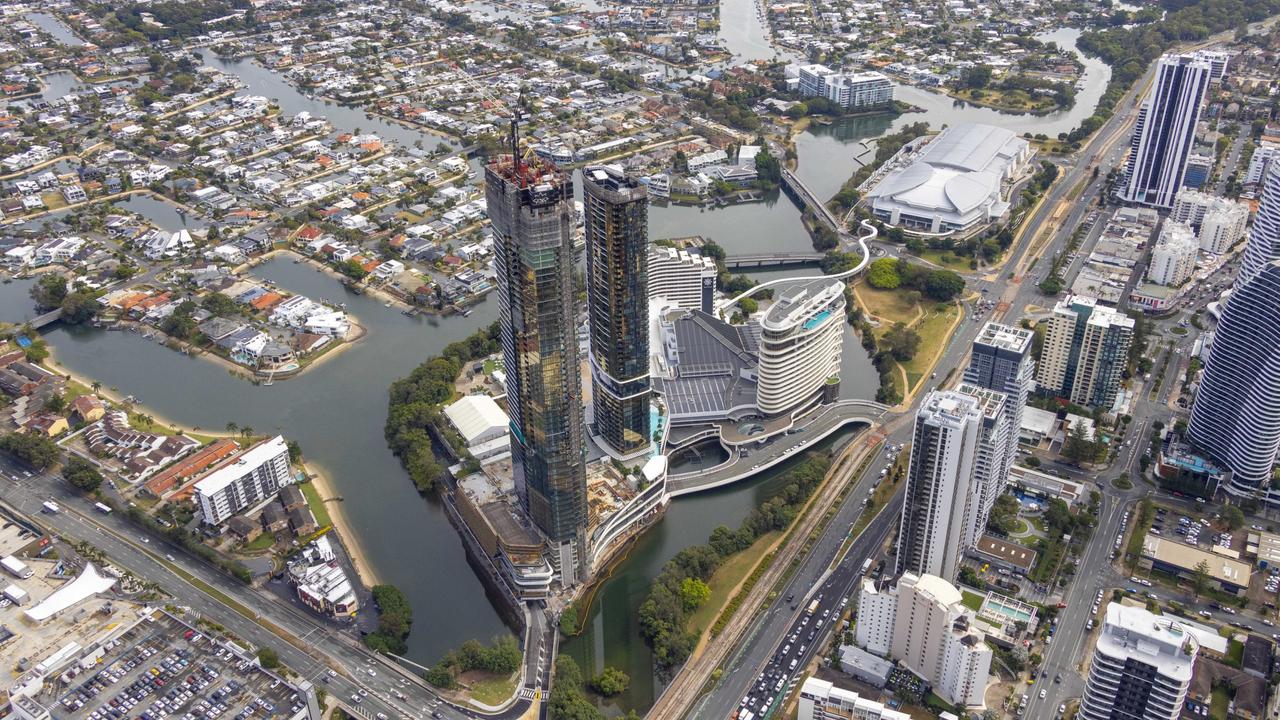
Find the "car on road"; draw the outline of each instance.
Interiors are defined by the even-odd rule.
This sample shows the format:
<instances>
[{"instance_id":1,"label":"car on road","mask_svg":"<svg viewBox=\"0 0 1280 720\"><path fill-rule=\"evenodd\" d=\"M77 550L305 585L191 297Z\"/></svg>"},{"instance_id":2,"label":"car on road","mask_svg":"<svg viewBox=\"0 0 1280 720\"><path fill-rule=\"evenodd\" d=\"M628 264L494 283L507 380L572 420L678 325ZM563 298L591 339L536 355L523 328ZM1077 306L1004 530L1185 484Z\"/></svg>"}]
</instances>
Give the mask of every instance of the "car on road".
<instances>
[{"instance_id":1,"label":"car on road","mask_svg":"<svg viewBox=\"0 0 1280 720\"><path fill-rule=\"evenodd\" d=\"M353 694L349 697L353 702L358 704L362 702L362 698L357 694Z\"/></svg>"},{"instance_id":2,"label":"car on road","mask_svg":"<svg viewBox=\"0 0 1280 720\"><path fill-rule=\"evenodd\" d=\"M1039 698L1044 700L1047 696L1047 690L1042 688L1039 693Z\"/></svg>"}]
</instances>

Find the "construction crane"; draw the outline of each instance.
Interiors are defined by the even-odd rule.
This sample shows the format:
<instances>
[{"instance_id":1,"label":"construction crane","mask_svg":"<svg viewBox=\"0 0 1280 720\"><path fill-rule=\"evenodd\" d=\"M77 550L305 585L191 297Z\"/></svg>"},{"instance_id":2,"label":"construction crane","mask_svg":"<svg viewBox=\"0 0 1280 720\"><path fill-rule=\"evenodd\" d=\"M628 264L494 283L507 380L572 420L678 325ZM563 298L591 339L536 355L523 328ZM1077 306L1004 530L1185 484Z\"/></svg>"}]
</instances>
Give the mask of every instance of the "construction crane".
<instances>
[{"instance_id":1,"label":"construction crane","mask_svg":"<svg viewBox=\"0 0 1280 720\"><path fill-rule=\"evenodd\" d=\"M522 154L519 148L519 124L523 120L522 107L525 101L524 89L520 91L515 107L511 107L503 100L493 95L485 88L471 78L469 74L455 63L448 63L483 99L493 104L496 109L506 112L510 117L510 145L512 160L518 175L521 164L525 164L534 153L532 146L527 145Z\"/></svg>"}]
</instances>

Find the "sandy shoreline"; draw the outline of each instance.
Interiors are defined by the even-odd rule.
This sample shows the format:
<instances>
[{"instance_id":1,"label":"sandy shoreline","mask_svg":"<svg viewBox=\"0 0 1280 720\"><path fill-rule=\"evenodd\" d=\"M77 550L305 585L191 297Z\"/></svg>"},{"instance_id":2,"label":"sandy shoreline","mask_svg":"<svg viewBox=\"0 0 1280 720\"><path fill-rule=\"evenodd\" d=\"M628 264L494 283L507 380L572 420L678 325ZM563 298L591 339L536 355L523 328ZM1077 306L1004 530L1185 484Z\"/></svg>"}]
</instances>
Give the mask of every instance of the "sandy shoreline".
<instances>
[{"instance_id":1,"label":"sandy shoreline","mask_svg":"<svg viewBox=\"0 0 1280 720\"><path fill-rule=\"evenodd\" d=\"M336 500L324 503L337 533L364 585L370 588L379 581L359 543L359 538L345 516L342 501ZM134 404L134 412L145 412L158 424L187 434L214 437L240 437L236 434L221 431L211 431L174 422L169 418L156 414L141 404ZM313 483L322 501L340 497L333 489L318 462L304 462L300 464ZM48 346L50 353L44 364L53 371L91 388L94 380L75 373L56 363L53 346ZM124 404L123 396L118 392L101 387L96 394L117 404Z\"/></svg>"},{"instance_id":2,"label":"sandy shoreline","mask_svg":"<svg viewBox=\"0 0 1280 720\"><path fill-rule=\"evenodd\" d=\"M370 588L380 582L360 544L358 535L353 529L345 515L343 502L330 484L319 463L303 461L302 466L310 478L333 523L334 528L342 542L363 585Z\"/></svg>"},{"instance_id":3,"label":"sandy shoreline","mask_svg":"<svg viewBox=\"0 0 1280 720\"><path fill-rule=\"evenodd\" d=\"M134 413L144 413L151 417L157 425L161 425L176 432L180 431L184 434L211 437L240 437L239 433L231 433L224 430L214 430L191 426L176 422L147 408L144 403L133 403L131 406ZM91 389L95 380L71 371L57 361L56 350L53 345L46 342L48 357L42 364L50 371L79 383ZM104 384L95 394L118 405L126 405L123 395L117 390L110 389Z\"/></svg>"}]
</instances>

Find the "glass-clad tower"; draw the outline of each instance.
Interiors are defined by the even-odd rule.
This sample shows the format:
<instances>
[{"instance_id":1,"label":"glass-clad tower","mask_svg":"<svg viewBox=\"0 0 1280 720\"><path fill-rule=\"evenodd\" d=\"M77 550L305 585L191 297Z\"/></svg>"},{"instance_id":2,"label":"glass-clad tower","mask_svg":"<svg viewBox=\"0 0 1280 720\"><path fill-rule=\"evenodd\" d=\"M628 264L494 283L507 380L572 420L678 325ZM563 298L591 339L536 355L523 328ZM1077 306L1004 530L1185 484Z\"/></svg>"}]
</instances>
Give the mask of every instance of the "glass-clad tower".
<instances>
[{"instance_id":1,"label":"glass-clad tower","mask_svg":"<svg viewBox=\"0 0 1280 720\"><path fill-rule=\"evenodd\" d=\"M644 452L650 445L650 395L648 319L648 273L647 222L648 200L646 187L614 166L591 166L583 170L588 303L593 406L595 432L613 456L626 459Z\"/></svg>"},{"instance_id":2,"label":"glass-clad tower","mask_svg":"<svg viewBox=\"0 0 1280 720\"><path fill-rule=\"evenodd\" d=\"M572 182L568 175L543 162L503 156L486 167L486 199L494 238L495 268L499 290L501 336L507 382L507 407L511 423L513 472L518 495L532 520L557 549L556 563L566 585L573 583L588 517L579 357L574 328L576 314L572 279L574 210Z\"/></svg>"}]
</instances>

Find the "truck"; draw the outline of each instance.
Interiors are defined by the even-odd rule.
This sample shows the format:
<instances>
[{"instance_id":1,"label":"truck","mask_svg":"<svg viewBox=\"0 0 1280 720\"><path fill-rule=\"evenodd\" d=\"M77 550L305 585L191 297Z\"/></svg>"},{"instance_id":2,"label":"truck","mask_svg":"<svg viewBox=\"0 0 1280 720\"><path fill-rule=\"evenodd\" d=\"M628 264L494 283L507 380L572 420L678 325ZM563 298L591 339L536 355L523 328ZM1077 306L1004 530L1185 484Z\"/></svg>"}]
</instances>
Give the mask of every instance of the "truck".
<instances>
[{"instance_id":1,"label":"truck","mask_svg":"<svg viewBox=\"0 0 1280 720\"><path fill-rule=\"evenodd\" d=\"M860 576L865 576L869 571L872 565L872 559L868 558L864 560L859 573Z\"/></svg>"},{"instance_id":2,"label":"truck","mask_svg":"<svg viewBox=\"0 0 1280 720\"><path fill-rule=\"evenodd\" d=\"M55 502L49 501L45 501L42 505L42 512L50 514L55 514L60 512L60 507Z\"/></svg>"},{"instance_id":3,"label":"truck","mask_svg":"<svg viewBox=\"0 0 1280 720\"><path fill-rule=\"evenodd\" d=\"M819 606L819 601L816 599L811 602L807 608L806 612L810 615L814 615L817 611Z\"/></svg>"},{"instance_id":4,"label":"truck","mask_svg":"<svg viewBox=\"0 0 1280 720\"><path fill-rule=\"evenodd\" d=\"M109 514L112 512L112 508L105 504L101 502L94 503L95 510L96 509L103 514Z\"/></svg>"},{"instance_id":5,"label":"truck","mask_svg":"<svg viewBox=\"0 0 1280 720\"><path fill-rule=\"evenodd\" d=\"M26 579L32 577L34 573L27 565L12 555L0 558L0 566L12 575L20 579Z\"/></svg>"}]
</instances>

